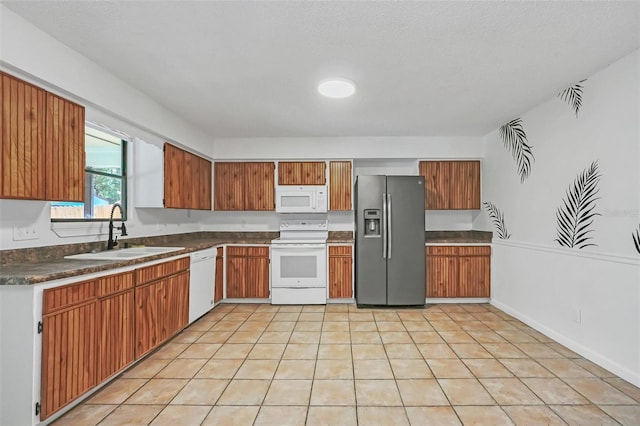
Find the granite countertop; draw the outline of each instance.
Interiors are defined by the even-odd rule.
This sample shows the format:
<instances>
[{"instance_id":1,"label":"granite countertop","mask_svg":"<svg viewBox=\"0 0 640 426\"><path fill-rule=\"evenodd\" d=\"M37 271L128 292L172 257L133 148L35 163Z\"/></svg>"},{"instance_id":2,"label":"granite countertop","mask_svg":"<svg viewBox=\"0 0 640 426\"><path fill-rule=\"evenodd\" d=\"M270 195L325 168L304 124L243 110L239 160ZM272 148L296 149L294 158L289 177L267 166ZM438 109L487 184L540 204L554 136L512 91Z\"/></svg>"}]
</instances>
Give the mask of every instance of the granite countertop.
<instances>
[{"instance_id":1,"label":"granite countertop","mask_svg":"<svg viewBox=\"0 0 640 426\"><path fill-rule=\"evenodd\" d=\"M469 231L425 231L425 244L490 244L492 241L492 232L471 230Z\"/></svg>"},{"instance_id":2,"label":"granite countertop","mask_svg":"<svg viewBox=\"0 0 640 426\"><path fill-rule=\"evenodd\" d=\"M104 249L105 241L75 244L0 251L0 285L28 285L131 266L161 259L187 255L192 252L224 244L241 244L260 245L267 244L279 236L279 232L193 232L195 233L134 238L119 241L124 244L155 246L184 247L183 250L129 260L90 260L64 259L64 256ZM491 244L492 232L474 231L425 231L425 244ZM353 231L330 231L327 242L350 244L354 243Z\"/></svg>"},{"instance_id":3,"label":"granite countertop","mask_svg":"<svg viewBox=\"0 0 640 426\"><path fill-rule=\"evenodd\" d=\"M0 285L30 285L58 279L66 278L131 266L161 259L186 255L192 252L224 244L269 244L271 240L278 237L279 232L248 232L244 233L222 232L199 232L195 233L119 240L121 243L138 244L154 246L184 247L183 250L129 260L92 260L64 259L64 256L81 253L104 248L105 242L42 247L30 249L0 251Z\"/></svg>"}]
</instances>

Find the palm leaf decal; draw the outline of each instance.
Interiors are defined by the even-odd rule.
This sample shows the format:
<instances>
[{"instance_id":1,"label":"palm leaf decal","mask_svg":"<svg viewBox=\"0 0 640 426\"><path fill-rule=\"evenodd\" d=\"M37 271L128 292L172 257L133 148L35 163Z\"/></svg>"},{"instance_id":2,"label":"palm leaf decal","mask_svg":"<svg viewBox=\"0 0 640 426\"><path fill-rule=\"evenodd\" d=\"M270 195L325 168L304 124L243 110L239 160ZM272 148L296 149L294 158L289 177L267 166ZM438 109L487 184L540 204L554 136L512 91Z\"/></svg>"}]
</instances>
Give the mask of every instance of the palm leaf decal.
<instances>
[{"instance_id":1,"label":"palm leaf decal","mask_svg":"<svg viewBox=\"0 0 640 426\"><path fill-rule=\"evenodd\" d=\"M638 225L638 227L632 235L635 247L637 252L640 254L640 225Z\"/></svg>"},{"instance_id":2,"label":"palm leaf decal","mask_svg":"<svg viewBox=\"0 0 640 426\"><path fill-rule=\"evenodd\" d=\"M577 118L579 110L582 105L583 86L580 84L587 80L582 80L574 85L570 87L565 89L559 93L558 92L558 97L570 105L574 111Z\"/></svg>"},{"instance_id":3,"label":"palm leaf decal","mask_svg":"<svg viewBox=\"0 0 640 426\"><path fill-rule=\"evenodd\" d=\"M510 235L507 230L503 214L493 203L489 202L483 202L483 205L486 209L493 223L496 228L499 238L505 240L509 239Z\"/></svg>"},{"instance_id":4,"label":"palm leaf decal","mask_svg":"<svg viewBox=\"0 0 640 426\"><path fill-rule=\"evenodd\" d=\"M589 234L594 230L590 228L593 223L594 217L601 214L594 211L598 199L597 195L599 191L597 186L601 176L598 169L598 164L595 160L590 166L577 176L572 185L566 192L566 196L563 200L563 205L556 211L557 227L557 238L555 239L560 245L565 247L582 249L589 246L596 246L596 244L589 242L592 238Z\"/></svg>"},{"instance_id":5,"label":"palm leaf decal","mask_svg":"<svg viewBox=\"0 0 640 426\"><path fill-rule=\"evenodd\" d=\"M521 178L521 182L524 182L531 172L531 165L534 160L532 149L532 146L528 145L526 134L522 126L522 122L520 118L517 118L500 127L499 134L505 146L511 153L513 158L516 162L518 168L518 172Z\"/></svg>"}]
</instances>

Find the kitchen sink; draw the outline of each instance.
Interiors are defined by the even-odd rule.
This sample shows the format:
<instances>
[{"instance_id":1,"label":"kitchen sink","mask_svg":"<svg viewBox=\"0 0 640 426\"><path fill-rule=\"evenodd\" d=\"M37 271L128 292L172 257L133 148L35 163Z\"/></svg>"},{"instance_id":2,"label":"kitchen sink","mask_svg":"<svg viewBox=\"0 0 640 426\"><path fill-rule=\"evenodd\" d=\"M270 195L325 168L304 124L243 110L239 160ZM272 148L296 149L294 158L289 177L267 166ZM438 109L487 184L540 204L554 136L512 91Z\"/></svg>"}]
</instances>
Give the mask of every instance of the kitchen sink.
<instances>
[{"instance_id":1,"label":"kitchen sink","mask_svg":"<svg viewBox=\"0 0 640 426\"><path fill-rule=\"evenodd\" d=\"M94 252L65 256L65 259L92 260L130 260L145 257L177 251L183 250L185 247L133 247L131 248L127 248Z\"/></svg>"}]
</instances>

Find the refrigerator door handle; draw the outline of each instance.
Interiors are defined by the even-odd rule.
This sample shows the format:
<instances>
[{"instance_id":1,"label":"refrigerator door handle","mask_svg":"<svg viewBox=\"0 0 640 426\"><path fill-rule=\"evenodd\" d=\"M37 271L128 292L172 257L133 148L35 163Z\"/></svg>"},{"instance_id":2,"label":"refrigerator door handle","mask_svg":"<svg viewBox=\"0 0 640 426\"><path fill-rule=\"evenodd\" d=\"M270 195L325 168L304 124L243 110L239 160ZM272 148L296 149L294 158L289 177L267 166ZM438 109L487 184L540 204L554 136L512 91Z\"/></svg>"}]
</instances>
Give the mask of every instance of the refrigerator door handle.
<instances>
[{"instance_id":1,"label":"refrigerator door handle","mask_svg":"<svg viewBox=\"0 0 640 426\"><path fill-rule=\"evenodd\" d=\"M387 256L387 195L385 192L382 196L382 234L383 238L382 245L382 256L385 260Z\"/></svg>"},{"instance_id":2,"label":"refrigerator door handle","mask_svg":"<svg viewBox=\"0 0 640 426\"><path fill-rule=\"evenodd\" d=\"M391 194L388 194L387 197L387 221L388 237L387 248L388 246L387 258L391 260L392 254L392 235L393 237L392 228L392 201Z\"/></svg>"}]
</instances>

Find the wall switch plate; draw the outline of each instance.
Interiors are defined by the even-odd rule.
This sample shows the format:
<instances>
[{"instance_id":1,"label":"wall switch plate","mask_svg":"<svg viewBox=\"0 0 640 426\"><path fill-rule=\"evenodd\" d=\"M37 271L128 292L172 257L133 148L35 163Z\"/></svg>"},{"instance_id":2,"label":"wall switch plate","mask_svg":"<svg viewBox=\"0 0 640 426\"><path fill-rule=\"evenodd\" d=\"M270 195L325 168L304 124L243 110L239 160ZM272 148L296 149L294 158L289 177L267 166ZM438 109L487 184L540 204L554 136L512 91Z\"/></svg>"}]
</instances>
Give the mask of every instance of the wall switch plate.
<instances>
[{"instance_id":1,"label":"wall switch plate","mask_svg":"<svg viewBox=\"0 0 640 426\"><path fill-rule=\"evenodd\" d=\"M34 240L39 239L39 233L35 225L27 225L23 226L13 226L13 240L15 241Z\"/></svg>"},{"instance_id":2,"label":"wall switch plate","mask_svg":"<svg viewBox=\"0 0 640 426\"><path fill-rule=\"evenodd\" d=\"M581 309L579 308L574 308L573 315L573 321L576 323L581 324Z\"/></svg>"}]
</instances>

